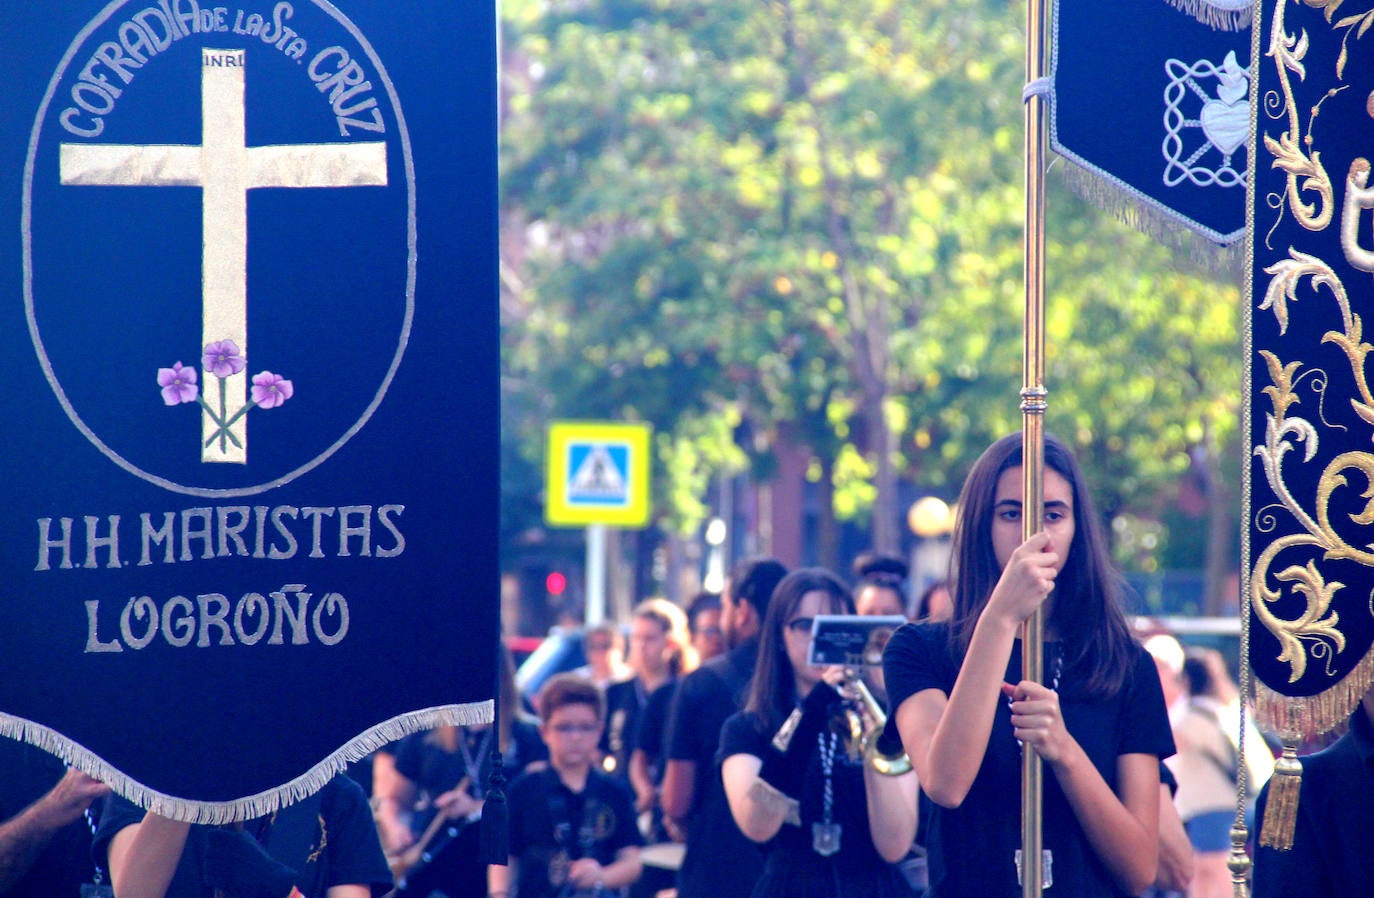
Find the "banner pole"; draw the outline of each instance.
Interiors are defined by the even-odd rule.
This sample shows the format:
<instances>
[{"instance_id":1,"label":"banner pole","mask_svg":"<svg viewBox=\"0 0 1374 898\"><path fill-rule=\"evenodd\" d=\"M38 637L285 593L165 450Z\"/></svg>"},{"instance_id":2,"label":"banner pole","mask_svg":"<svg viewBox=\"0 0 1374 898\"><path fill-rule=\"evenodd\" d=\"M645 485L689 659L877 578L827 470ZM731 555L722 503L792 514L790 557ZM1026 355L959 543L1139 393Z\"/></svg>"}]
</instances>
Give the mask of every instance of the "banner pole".
<instances>
[{"instance_id":1,"label":"banner pole","mask_svg":"<svg viewBox=\"0 0 1374 898\"><path fill-rule=\"evenodd\" d=\"M1025 302L1023 333L1023 386L1020 399L1023 418L1023 538L1028 539L1041 528L1043 517L1043 420L1047 405L1047 392L1044 386L1044 283L1045 205L1044 160L1046 152L1045 93L1028 89L1025 104L1025 223L1023 271ZM1034 749L1022 752L1022 846L1021 879L1023 898L1040 898L1044 879L1042 847L1042 762ZM1027 0L1026 84L1040 83L1045 76L1046 0ZM1022 675L1025 680L1043 683L1043 612L1039 609L1025 621L1022 631Z\"/></svg>"}]
</instances>

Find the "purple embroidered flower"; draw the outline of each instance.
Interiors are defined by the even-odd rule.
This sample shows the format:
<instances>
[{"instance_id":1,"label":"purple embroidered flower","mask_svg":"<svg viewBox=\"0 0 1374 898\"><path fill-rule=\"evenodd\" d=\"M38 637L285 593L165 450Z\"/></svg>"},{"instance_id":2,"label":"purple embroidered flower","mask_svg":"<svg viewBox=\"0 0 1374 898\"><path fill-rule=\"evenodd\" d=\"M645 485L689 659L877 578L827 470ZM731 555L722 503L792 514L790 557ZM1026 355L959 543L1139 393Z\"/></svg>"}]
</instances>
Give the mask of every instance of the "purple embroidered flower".
<instances>
[{"instance_id":1,"label":"purple embroidered flower","mask_svg":"<svg viewBox=\"0 0 1374 898\"><path fill-rule=\"evenodd\" d=\"M172 368L159 368L157 377L165 405L169 406L196 401L198 395L197 374L195 368L185 368L179 360Z\"/></svg>"},{"instance_id":2,"label":"purple embroidered flower","mask_svg":"<svg viewBox=\"0 0 1374 898\"><path fill-rule=\"evenodd\" d=\"M246 366L246 359L234 341L227 339L205 345L201 364L204 370L221 378L225 378L243 371Z\"/></svg>"},{"instance_id":3,"label":"purple embroidered flower","mask_svg":"<svg viewBox=\"0 0 1374 898\"><path fill-rule=\"evenodd\" d=\"M293 386L291 381L269 371L264 371L252 377L251 397L254 403L260 408L269 409L277 407L293 396Z\"/></svg>"}]
</instances>

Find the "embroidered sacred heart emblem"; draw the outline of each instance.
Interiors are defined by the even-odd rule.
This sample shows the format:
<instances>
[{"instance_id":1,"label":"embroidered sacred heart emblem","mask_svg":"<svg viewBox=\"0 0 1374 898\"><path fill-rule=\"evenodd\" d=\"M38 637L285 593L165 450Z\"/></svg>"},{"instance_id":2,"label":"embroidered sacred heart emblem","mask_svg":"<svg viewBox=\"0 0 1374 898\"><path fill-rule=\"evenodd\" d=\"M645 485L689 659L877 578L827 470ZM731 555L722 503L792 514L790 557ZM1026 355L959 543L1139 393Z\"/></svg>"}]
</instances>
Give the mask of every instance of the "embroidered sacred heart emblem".
<instances>
[{"instance_id":1,"label":"embroidered sacred heart emblem","mask_svg":"<svg viewBox=\"0 0 1374 898\"><path fill-rule=\"evenodd\" d=\"M1249 127L1249 109L1246 103L1229 104L1216 100L1205 103L1201 111L1200 120L1204 133L1210 142L1225 154L1230 155L1245 142Z\"/></svg>"}]
</instances>

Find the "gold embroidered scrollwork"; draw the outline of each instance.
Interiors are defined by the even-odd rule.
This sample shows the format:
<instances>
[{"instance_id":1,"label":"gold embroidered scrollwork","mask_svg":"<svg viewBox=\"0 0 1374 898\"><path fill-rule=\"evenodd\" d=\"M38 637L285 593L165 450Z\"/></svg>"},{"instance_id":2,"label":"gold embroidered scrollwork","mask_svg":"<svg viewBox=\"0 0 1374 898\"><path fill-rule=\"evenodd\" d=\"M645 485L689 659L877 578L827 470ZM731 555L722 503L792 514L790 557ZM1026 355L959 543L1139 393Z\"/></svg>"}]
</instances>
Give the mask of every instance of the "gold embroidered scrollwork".
<instances>
[{"instance_id":1,"label":"gold embroidered scrollwork","mask_svg":"<svg viewBox=\"0 0 1374 898\"><path fill-rule=\"evenodd\" d=\"M1347 584L1325 578L1315 559L1346 559L1374 568L1374 551L1350 545L1330 519L1330 505L1336 490L1351 487L1349 471L1364 475L1363 510L1349 517L1356 526L1374 525L1374 453L1349 451L1334 458L1321 473L1311 512L1293 494L1283 473L1284 458L1302 445L1302 464L1311 463L1318 452L1319 432L1310 420L1290 413L1302 402L1295 388L1303 365L1299 361L1284 363L1275 352L1260 350L1272 384L1261 391L1269 398L1273 409L1266 417L1265 443L1254 450L1277 502L1292 515L1302 531L1277 538L1257 558L1252 576L1250 602L1255 616L1281 645L1276 660L1289 664L1289 683L1296 682L1306 673L1309 659L1332 659L1346 649L1346 641L1339 629L1339 616L1331 607L1336 594ZM1328 290L1340 310L1343 329L1325 332L1321 342L1339 345L1350 363L1358 398L1352 396L1351 405L1365 422L1374 425L1374 405L1363 366L1372 347L1363 341L1361 317L1353 312L1345 287L1337 273L1322 260L1290 248L1290 257L1263 269L1271 278L1259 309L1272 312L1282 333L1286 331L1291 304L1299 301L1299 289L1306 281L1315 295ZM1279 617L1271 607L1288 593L1304 598L1303 611L1294 617ZM1278 566L1279 556L1295 551L1307 556L1304 561Z\"/></svg>"},{"instance_id":2,"label":"gold embroidered scrollwork","mask_svg":"<svg viewBox=\"0 0 1374 898\"><path fill-rule=\"evenodd\" d=\"M1331 222L1334 205L1334 193L1331 179L1322 164L1319 152L1313 151L1310 156L1303 149L1311 143L1310 129L1304 134L1289 76L1290 71L1300 79L1306 78L1305 58L1310 44L1306 32L1290 35L1284 27L1284 8L1289 0L1273 0L1272 31L1267 55L1274 59L1288 119L1288 128L1276 139L1264 134L1265 149L1273 156L1273 166L1287 172L1287 198L1295 217L1304 228L1314 231L1324 230ZM1327 8L1328 18L1341 0L1309 0L1309 5ZM1303 202L1304 192L1315 192L1316 198L1311 204Z\"/></svg>"},{"instance_id":3,"label":"gold embroidered scrollwork","mask_svg":"<svg viewBox=\"0 0 1374 898\"><path fill-rule=\"evenodd\" d=\"M1273 573L1276 580L1293 583L1293 589L1304 596L1306 603L1303 613L1292 619L1278 618L1268 606L1283 597L1283 592L1267 586L1268 572L1275 558L1284 550L1302 545L1321 546L1320 540L1300 534L1281 538L1271 543L1261 555L1256 565L1255 592L1253 606L1256 616L1279 641L1281 650L1276 659L1290 665L1289 683L1296 682L1305 674L1309 655L1308 644L1325 646L1311 649L1312 656L1338 654L1345 649L1345 638L1338 628L1339 615L1330 608L1335 592L1345 586L1339 582L1327 583L1311 559L1304 565L1293 565Z\"/></svg>"},{"instance_id":4,"label":"gold embroidered scrollwork","mask_svg":"<svg viewBox=\"0 0 1374 898\"><path fill-rule=\"evenodd\" d=\"M1353 523L1366 527L1374 522L1374 455L1366 452L1349 452L1336 456L1324 471L1318 485L1316 509L1321 530L1327 539L1326 558L1352 560L1374 568L1374 553L1352 546L1337 534L1329 518L1329 510L1332 494L1341 487L1349 486L1349 482L1343 472L1353 468L1365 476L1366 485L1360 496L1365 500L1364 511L1349 516Z\"/></svg>"}]
</instances>

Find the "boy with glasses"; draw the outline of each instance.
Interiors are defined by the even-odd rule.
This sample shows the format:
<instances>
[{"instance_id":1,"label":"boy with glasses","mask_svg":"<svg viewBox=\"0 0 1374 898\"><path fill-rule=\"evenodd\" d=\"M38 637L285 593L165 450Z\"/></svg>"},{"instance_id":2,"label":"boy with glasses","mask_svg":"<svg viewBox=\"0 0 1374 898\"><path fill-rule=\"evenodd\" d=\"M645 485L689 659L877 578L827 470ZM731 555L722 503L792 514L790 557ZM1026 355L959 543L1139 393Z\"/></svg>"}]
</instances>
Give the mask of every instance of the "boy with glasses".
<instances>
[{"instance_id":1,"label":"boy with glasses","mask_svg":"<svg viewBox=\"0 0 1374 898\"><path fill-rule=\"evenodd\" d=\"M631 794L626 786L595 769L597 746L606 718L603 693L586 678L566 673L552 678L539 693L540 732L549 750L549 767L522 775L509 786L510 858L508 867L492 866L488 874L489 898L589 898L619 894L639 878L642 867L639 854L642 838L637 828Z\"/></svg>"}]
</instances>

